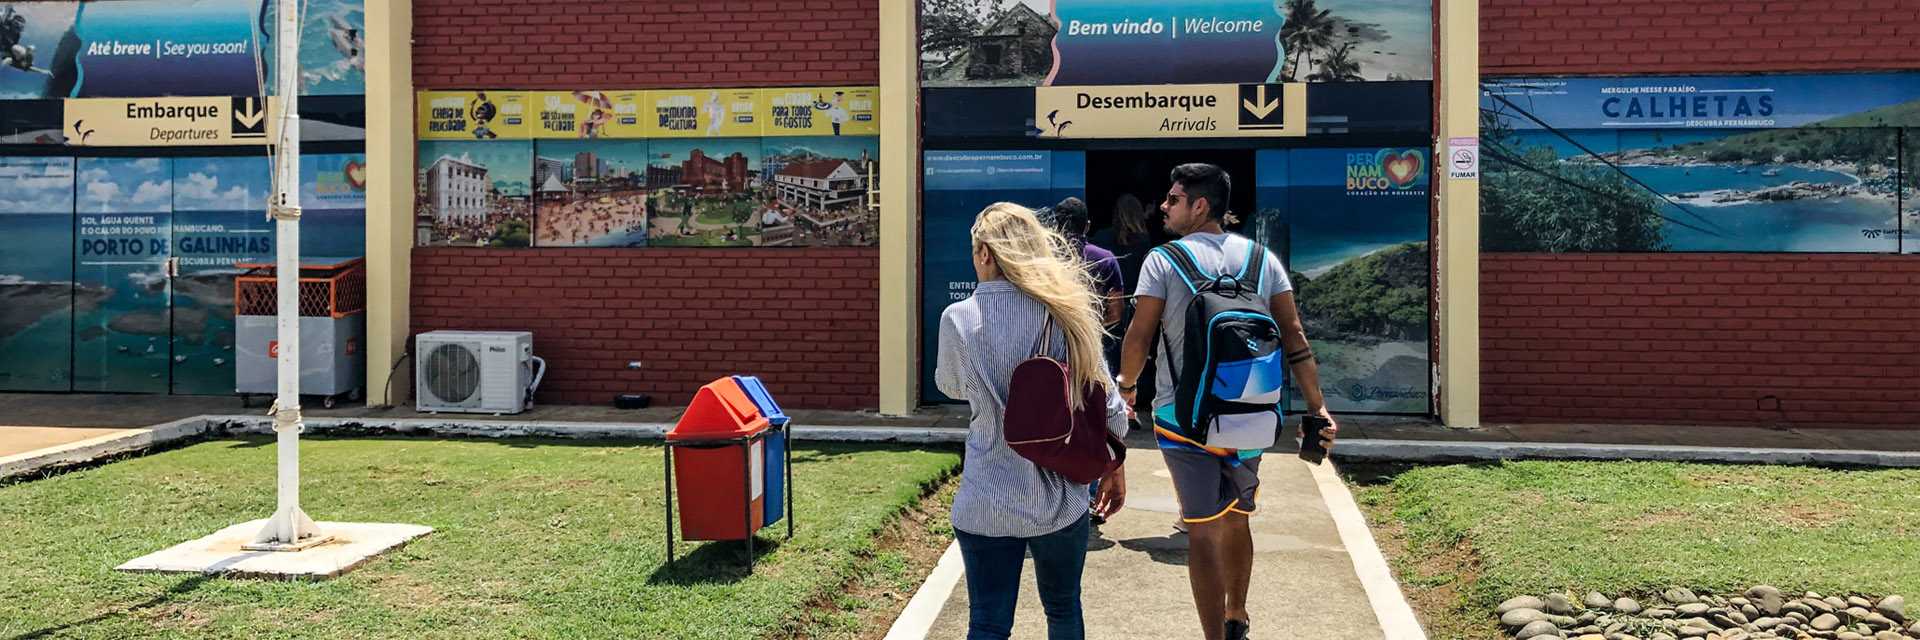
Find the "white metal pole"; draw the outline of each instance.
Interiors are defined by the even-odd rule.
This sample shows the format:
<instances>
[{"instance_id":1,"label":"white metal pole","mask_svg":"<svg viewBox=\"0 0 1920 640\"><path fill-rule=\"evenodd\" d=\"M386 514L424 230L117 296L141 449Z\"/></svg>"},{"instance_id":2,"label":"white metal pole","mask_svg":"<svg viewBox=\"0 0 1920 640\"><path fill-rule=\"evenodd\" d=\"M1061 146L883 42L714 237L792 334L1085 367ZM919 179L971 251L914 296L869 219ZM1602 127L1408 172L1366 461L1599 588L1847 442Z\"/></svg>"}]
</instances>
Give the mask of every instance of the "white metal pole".
<instances>
[{"instance_id":1,"label":"white metal pole","mask_svg":"<svg viewBox=\"0 0 1920 640\"><path fill-rule=\"evenodd\" d=\"M300 508L298 439L303 427L299 404L300 350L299 275L299 203L298 199L300 138L298 107L300 67L298 60L301 13L298 0L278 0L276 26L276 92L280 107L273 179L275 190L270 211L276 227L277 335L279 347L277 365L277 397L274 425L278 442L277 510L253 541L258 545L295 546L320 536L319 528Z\"/></svg>"}]
</instances>

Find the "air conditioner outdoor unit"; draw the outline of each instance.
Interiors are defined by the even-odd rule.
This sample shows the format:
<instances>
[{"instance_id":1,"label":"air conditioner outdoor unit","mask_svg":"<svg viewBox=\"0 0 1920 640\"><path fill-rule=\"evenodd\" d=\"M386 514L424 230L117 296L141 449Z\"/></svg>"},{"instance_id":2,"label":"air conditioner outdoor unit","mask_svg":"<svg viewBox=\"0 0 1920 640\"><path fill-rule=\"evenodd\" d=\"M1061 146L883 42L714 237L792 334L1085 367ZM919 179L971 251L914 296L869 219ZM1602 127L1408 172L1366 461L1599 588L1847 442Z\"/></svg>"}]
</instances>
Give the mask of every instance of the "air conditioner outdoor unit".
<instances>
[{"instance_id":1,"label":"air conditioner outdoor unit","mask_svg":"<svg viewBox=\"0 0 1920 640\"><path fill-rule=\"evenodd\" d=\"M519 413L531 404L532 393L545 371L544 361L532 355L530 332L431 331L416 336L416 409L422 412ZM541 365L536 375L534 363Z\"/></svg>"}]
</instances>

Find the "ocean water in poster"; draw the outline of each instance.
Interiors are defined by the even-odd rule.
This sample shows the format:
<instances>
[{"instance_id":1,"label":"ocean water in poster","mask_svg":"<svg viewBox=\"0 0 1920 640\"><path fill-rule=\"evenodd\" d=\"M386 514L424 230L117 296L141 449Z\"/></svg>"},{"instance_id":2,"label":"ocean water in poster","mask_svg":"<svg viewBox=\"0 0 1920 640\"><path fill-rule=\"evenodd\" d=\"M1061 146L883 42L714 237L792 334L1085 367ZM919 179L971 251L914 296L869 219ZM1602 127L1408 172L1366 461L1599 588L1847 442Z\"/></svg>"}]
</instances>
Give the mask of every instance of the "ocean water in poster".
<instances>
[{"instance_id":1,"label":"ocean water in poster","mask_svg":"<svg viewBox=\"0 0 1920 640\"><path fill-rule=\"evenodd\" d=\"M302 28L300 58L302 69L302 93L306 95L359 95L365 93L365 68L366 64L364 0L305 0L306 17Z\"/></svg>"},{"instance_id":2,"label":"ocean water in poster","mask_svg":"<svg viewBox=\"0 0 1920 640\"><path fill-rule=\"evenodd\" d=\"M99 302L87 305L76 304L73 322L73 391L163 393L169 392L171 317L169 312L171 293L164 263L172 254L173 161L163 158L82 158L77 161L76 237L72 244L76 291Z\"/></svg>"},{"instance_id":3,"label":"ocean water in poster","mask_svg":"<svg viewBox=\"0 0 1920 640\"><path fill-rule=\"evenodd\" d=\"M7 248L0 251L0 391L67 391L71 383L72 312L76 304L84 311L97 307L109 294L105 287L75 287L73 280L74 184L74 160L70 158L7 158L0 158L0 228L7 230Z\"/></svg>"},{"instance_id":4,"label":"ocean water in poster","mask_svg":"<svg viewBox=\"0 0 1920 640\"><path fill-rule=\"evenodd\" d=\"M537 141L534 171L535 209L535 246L593 246L636 247L647 246L648 177L648 143L644 140L570 140L548 139Z\"/></svg>"},{"instance_id":5,"label":"ocean water in poster","mask_svg":"<svg viewBox=\"0 0 1920 640\"><path fill-rule=\"evenodd\" d=\"M1336 148L1262 152L1258 157L1256 185L1261 212L1277 208L1283 213L1289 270L1302 319L1317 357L1322 394L1333 411L1389 413L1426 413L1431 409L1430 346L1429 152L1422 148ZM1297 388L1289 391L1292 408L1300 408Z\"/></svg>"},{"instance_id":6,"label":"ocean water in poster","mask_svg":"<svg viewBox=\"0 0 1920 640\"><path fill-rule=\"evenodd\" d=\"M235 392L234 350L236 326L234 278L244 271L237 264L273 261L275 247L272 224L264 215L270 191L269 166L264 156L216 158L177 158L173 162L172 252L178 263L178 274L172 278L171 393L191 395L231 394Z\"/></svg>"},{"instance_id":7,"label":"ocean water in poster","mask_svg":"<svg viewBox=\"0 0 1920 640\"><path fill-rule=\"evenodd\" d=\"M303 211L301 219L300 254L304 257L365 257L367 168L364 154L317 154L301 156L301 190L300 201Z\"/></svg>"},{"instance_id":8,"label":"ocean water in poster","mask_svg":"<svg viewBox=\"0 0 1920 640\"><path fill-rule=\"evenodd\" d=\"M1916 157L1912 126L1920 125L1920 74L1863 74L1753 77L1657 77L1594 79L1503 79L1483 100L1482 248L1502 252L1893 252L1912 249L1920 223L1920 181L1904 158Z\"/></svg>"}]
</instances>

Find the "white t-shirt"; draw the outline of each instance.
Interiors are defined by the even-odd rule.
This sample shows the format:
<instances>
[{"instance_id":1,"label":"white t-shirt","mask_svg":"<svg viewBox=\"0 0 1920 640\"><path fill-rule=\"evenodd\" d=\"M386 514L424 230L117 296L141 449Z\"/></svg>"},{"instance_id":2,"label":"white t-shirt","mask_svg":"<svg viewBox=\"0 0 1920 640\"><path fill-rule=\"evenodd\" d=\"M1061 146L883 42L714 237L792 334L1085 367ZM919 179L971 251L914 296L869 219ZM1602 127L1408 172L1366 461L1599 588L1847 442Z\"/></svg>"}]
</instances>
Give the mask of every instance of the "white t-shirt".
<instances>
[{"instance_id":1,"label":"white t-shirt","mask_svg":"<svg viewBox=\"0 0 1920 640\"><path fill-rule=\"evenodd\" d=\"M1173 403L1176 391L1172 376L1181 367L1186 315L1194 294L1170 260L1157 250L1148 254L1141 270L1136 295L1163 299L1166 303L1161 317L1160 330L1166 341L1163 345L1157 338L1153 348L1162 355L1157 366L1156 394L1152 404L1156 411ZM1188 250L1201 270L1211 278L1230 272L1246 282L1258 277L1257 297L1270 304L1272 296L1293 290L1282 262L1271 251L1255 246L1252 240L1236 234L1194 233L1163 246L1169 251ZM1265 252L1262 274L1245 273L1250 249Z\"/></svg>"}]
</instances>

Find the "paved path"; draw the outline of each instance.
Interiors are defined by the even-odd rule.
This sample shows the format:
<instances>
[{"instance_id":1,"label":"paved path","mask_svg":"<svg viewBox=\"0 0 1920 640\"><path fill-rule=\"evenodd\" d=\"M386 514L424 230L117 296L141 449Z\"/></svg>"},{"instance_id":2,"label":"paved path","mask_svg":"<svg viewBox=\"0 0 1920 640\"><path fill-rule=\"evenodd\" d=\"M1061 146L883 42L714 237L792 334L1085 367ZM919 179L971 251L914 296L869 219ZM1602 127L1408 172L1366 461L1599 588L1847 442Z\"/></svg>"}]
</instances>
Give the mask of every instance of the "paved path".
<instances>
[{"instance_id":1,"label":"paved path","mask_svg":"<svg viewBox=\"0 0 1920 640\"><path fill-rule=\"evenodd\" d=\"M1251 519L1256 554L1249 608L1254 627L1250 637L1264 639L1333 638L1361 640L1390 638L1379 620L1313 469L1286 452L1274 451L1263 466L1260 510ZM1127 461L1129 496L1124 510L1094 532L1083 580L1083 601L1088 638L1201 638L1186 575L1186 537L1172 528L1177 508L1171 484L1160 454L1149 444L1136 444ZM960 640L966 636L968 615L965 578L959 580L925 637L931 640ZM1045 638L1045 618L1036 595L1030 559L1025 570L1014 638ZM1378 554L1369 537L1362 552ZM1414 637L1404 632L1391 635L1392 640Z\"/></svg>"},{"instance_id":2,"label":"paved path","mask_svg":"<svg viewBox=\"0 0 1920 640\"><path fill-rule=\"evenodd\" d=\"M98 437L130 432L134 430L110 428L71 427L9 426L0 426L0 458L22 454L69 444Z\"/></svg>"}]
</instances>

